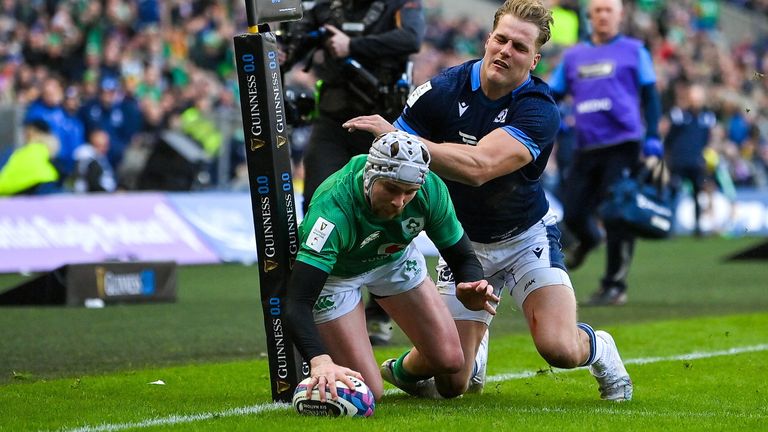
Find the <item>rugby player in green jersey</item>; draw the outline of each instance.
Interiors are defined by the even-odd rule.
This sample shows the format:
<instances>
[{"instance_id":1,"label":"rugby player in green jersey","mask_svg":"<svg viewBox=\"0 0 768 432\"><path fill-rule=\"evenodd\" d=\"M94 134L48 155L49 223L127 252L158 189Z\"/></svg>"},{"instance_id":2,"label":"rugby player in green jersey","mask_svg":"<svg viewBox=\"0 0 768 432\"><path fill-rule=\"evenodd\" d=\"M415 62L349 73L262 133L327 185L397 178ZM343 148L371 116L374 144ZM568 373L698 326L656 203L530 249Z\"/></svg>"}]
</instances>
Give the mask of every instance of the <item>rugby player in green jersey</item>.
<instances>
[{"instance_id":1,"label":"rugby player in green jersey","mask_svg":"<svg viewBox=\"0 0 768 432\"><path fill-rule=\"evenodd\" d=\"M319 388L321 399L325 400L327 385L333 399L337 397L334 381L342 381L352 389L353 383L346 376L361 377L379 400L383 392L383 382L367 333L361 289L364 285L414 344L414 348L397 361L392 370L402 379L416 382L432 376L455 373L463 366L464 358L456 326L450 313L429 276L424 257L412 242L424 230L454 273L466 308L495 313L494 304L499 300L483 276L483 270L456 215L445 184L429 170L430 156L426 146L416 137L399 130L376 137L368 155L358 155L320 185L299 228L300 247L288 286L286 310L288 330L302 355L310 364L312 381L308 393L315 387Z\"/></svg>"}]
</instances>

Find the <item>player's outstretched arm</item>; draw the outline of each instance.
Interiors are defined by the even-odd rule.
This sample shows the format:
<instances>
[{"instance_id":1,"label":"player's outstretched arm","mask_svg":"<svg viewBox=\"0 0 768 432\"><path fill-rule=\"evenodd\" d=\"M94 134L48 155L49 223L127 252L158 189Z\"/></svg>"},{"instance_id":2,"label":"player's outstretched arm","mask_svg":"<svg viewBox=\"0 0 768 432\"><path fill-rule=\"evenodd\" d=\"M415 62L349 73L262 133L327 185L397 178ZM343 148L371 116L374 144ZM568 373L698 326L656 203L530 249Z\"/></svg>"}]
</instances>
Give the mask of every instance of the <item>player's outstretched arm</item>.
<instances>
[{"instance_id":1,"label":"player's outstretched arm","mask_svg":"<svg viewBox=\"0 0 768 432\"><path fill-rule=\"evenodd\" d=\"M318 329L314 322L312 309L328 277L328 273L304 262L296 260L287 288L287 296L285 308L286 316L286 329L304 358L310 360L310 375L312 379L307 389L307 398L311 397L312 389L318 387L322 402L326 400L326 385L330 390L332 399L336 400L338 396L334 383L338 380L342 382L350 388L354 388L354 383L347 377L350 375L363 380L362 375L358 372L334 363L322 342Z\"/></svg>"},{"instance_id":2,"label":"player's outstretched arm","mask_svg":"<svg viewBox=\"0 0 768 432\"><path fill-rule=\"evenodd\" d=\"M472 186L480 186L493 179L513 172L530 163L533 159L531 152L519 141L504 130L500 128L493 131L484 137L474 146L456 143L434 143L421 137L422 141L427 145L432 158L430 169L442 177ZM376 136L380 134L397 130L394 126L378 115L356 117L344 123L343 127L350 131L359 130L367 131Z\"/></svg>"}]
</instances>

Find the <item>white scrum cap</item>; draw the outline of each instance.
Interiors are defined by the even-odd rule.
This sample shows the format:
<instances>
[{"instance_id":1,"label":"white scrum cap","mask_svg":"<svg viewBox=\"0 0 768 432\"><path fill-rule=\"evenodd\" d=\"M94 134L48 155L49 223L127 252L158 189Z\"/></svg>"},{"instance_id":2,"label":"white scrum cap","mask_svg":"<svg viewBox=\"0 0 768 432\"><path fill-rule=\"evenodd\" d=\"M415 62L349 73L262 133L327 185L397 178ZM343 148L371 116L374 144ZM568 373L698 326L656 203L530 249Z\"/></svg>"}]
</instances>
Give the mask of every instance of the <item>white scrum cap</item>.
<instances>
[{"instance_id":1,"label":"white scrum cap","mask_svg":"<svg viewBox=\"0 0 768 432\"><path fill-rule=\"evenodd\" d=\"M364 187L366 194L370 193L370 189L375 181L381 178L385 178L409 184L423 185L427 174L429 172L430 154L425 144L417 137L401 131L395 131L380 135L375 139L369 151L364 174Z\"/></svg>"}]
</instances>

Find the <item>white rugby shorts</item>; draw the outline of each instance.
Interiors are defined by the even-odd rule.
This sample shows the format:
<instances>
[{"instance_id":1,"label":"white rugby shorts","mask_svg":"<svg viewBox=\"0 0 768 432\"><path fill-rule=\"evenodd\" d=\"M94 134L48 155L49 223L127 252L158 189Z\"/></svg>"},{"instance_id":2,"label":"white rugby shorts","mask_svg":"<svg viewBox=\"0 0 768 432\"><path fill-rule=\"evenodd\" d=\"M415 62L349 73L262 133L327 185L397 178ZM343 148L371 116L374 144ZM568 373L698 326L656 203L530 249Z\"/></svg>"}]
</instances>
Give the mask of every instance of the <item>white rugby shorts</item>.
<instances>
[{"instance_id":1,"label":"white rugby shorts","mask_svg":"<svg viewBox=\"0 0 768 432\"><path fill-rule=\"evenodd\" d=\"M486 280L494 287L495 293L501 297L504 288L508 288L515 299L517 305L520 309L529 294L539 288L554 285L564 285L574 289L566 271L560 241L560 233L556 226L556 216L549 211L541 220L519 235L503 241L488 244L472 242L475 252L483 267ZM438 261L437 271L438 279L436 284L441 296L451 312L454 320L470 320L490 324L492 317L487 311L473 311L466 309L456 297L454 278L442 257Z\"/></svg>"},{"instance_id":2,"label":"white rugby shorts","mask_svg":"<svg viewBox=\"0 0 768 432\"><path fill-rule=\"evenodd\" d=\"M384 297L406 292L419 286L428 275L425 258L413 242L408 245L399 259L394 262L383 265L363 274L352 277L345 277L329 276L313 308L314 321L317 324L333 320L349 313L355 308L362 298L361 287L366 286L369 292L374 295Z\"/></svg>"}]
</instances>

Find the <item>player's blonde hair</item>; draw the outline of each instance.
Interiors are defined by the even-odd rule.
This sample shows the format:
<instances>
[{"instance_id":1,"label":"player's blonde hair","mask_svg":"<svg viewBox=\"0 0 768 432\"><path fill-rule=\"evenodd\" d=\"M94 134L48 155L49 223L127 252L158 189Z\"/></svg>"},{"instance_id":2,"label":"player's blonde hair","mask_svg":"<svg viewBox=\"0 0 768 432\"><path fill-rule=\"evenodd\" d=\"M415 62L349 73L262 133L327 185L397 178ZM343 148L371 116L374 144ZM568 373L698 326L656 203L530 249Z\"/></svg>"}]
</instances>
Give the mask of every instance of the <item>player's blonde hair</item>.
<instances>
[{"instance_id":1,"label":"player's blonde hair","mask_svg":"<svg viewBox=\"0 0 768 432\"><path fill-rule=\"evenodd\" d=\"M550 10L539 0L506 0L502 6L498 8L494 16L493 29L494 31L503 16L509 14L537 26L539 30L539 35L536 41L536 48L539 49L550 39L551 35L550 25L553 23L553 18Z\"/></svg>"}]
</instances>

